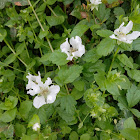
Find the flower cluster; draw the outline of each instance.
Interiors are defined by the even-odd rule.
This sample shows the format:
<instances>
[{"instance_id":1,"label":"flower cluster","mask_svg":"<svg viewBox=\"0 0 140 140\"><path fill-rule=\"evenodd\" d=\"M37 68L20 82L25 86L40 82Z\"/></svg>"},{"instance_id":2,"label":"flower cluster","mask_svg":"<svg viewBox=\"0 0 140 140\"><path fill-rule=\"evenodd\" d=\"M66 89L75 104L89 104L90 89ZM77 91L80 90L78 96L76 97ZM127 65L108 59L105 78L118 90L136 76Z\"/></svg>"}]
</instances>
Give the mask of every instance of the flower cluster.
<instances>
[{"instance_id":1,"label":"flower cluster","mask_svg":"<svg viewBox=\"0 0 140 140\"><path fill-rule=\"evenodd\" d=\"M86 46L82 45L82 41L80 37L78 36L74 37L76 38L72 37L70 40L70 44L69 45L68 38L66 38L66 41L60 45L60 48L62 52L66 53L68 57L67 56L67 60L72 60L74 56L76 58L77 58L82 56L85 52L85 47Z\"/></svg>"},{"instance_id":2,"label":"flower cluster","mask_svg":"<svg viewBox=\"0 0 140 140\"><path fill-rule=\"evenodd\" d=\"M39 75L38 76L34 76L29 73L26 77L27 79L28 77L28 84L26 86L27 91L28 89L27 94L31 94L29 95L33 96L37 94L38 95L34 98L33 103L33 104L35 108L39 108L43 105L46 104L50 104L54 102L56 98L56 96L60 90L60 87L57 85L52 85L52 80L48 77L46 81L45 82L44 84L41 80L40 72L38 72Z\"/></svg>"},{"instance_id":3,"label":"flower cluster","mask_svg":"<svg viewBox=\"0 0 140 140\"><path fill-rule=\"evenodd\" d=\"M130 34L127 34L132 30L133 24L133 22L132 21L128 21L130 22L126 25L128 26L124 26L124 22L120 25L121 26L114 31L114 34L111 35L110 38L115 39L116 39L120 42L118 42L119 45L122 41L123 42L130 44L132 43L134 39L136 39L140 36L140 32L138 31L134 31Z\"/></svg>"},{"instance_id":4,"label":"flower cluster","mask_svg":"<svg viewBox=\"0 0 140 140\"><path fill-rule=\"evenodd\" d=\"M90 0L91 4L88 4L91 6L91 10L95 9L98 10L98 5L102 3L101 0Z\"/></svg>"}]
</instances>

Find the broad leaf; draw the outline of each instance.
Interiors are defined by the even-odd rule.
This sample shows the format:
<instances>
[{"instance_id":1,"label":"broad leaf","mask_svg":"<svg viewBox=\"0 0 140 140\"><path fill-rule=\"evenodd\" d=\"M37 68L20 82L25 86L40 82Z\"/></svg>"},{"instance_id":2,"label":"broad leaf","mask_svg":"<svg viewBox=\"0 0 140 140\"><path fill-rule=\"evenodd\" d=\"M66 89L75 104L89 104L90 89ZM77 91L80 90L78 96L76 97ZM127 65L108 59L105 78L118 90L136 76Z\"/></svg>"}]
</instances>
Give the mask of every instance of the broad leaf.
<instances>
[{"instance_id":1,"label":"broad leaf","mask_svg":"<svg viewBox=\"0 0 140 140\"><path fill-rule=\"evenodd\" d=\"M97 51L98 55L105 56L106 56L112 52L116 44L116 41L110 38L105 38L107 39L103 39L99 44L97 47Z\"/></svg>"}]
</instances>

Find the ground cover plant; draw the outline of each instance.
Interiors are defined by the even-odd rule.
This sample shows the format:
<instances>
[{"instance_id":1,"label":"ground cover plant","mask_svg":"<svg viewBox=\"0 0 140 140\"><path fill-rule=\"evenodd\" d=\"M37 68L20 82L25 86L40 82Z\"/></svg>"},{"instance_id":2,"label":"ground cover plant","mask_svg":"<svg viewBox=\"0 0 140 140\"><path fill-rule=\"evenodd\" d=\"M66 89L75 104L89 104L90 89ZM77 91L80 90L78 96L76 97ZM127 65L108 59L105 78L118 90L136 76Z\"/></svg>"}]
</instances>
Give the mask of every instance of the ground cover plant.
<instances>
[{"instance_id":1,"label":"ground cover plant","mask_svg":"<svg viewBox=\"0 0 140 140\"><path fill-rule=\"evenodd\" d=\"M140 15L139 0L1 0L0 3L0 139L5 140L98 140L140 140L140 135L140 67Z\"/></svg>"}]
</instances>

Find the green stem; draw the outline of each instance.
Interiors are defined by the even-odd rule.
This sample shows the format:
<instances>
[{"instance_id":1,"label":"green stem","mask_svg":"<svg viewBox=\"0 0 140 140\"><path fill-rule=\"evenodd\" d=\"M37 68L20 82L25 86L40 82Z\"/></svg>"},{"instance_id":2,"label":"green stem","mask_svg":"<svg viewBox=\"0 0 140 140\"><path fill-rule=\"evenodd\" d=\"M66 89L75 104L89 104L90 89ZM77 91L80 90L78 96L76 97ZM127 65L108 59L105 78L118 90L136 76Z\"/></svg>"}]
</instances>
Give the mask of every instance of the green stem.
<instances>
[{"instance_id":1,"label":"green stem","mask_svg":"<svg viewBox=\"0 0 140 140\"><path fill-rule=\"evenodd\" d=\"M16 56L16 53L9 44L6 40L5 38L4 41L9 48L13 53L25 66L26 68L27 66L27 64L18 56Z\"/></svg>"},{"instance_id":2,"label":"green stem","mask_svg":"<svg viewBox=\"0 0 140 140\"><path fill-rule=\"evenodd\" d=\"M21 104L21 99L19 95L16 91L12 90L16 95L18 98Z\"/></svg>"},{"instance_id":3,"label":"green stem","mask_svg":"<svg viewBox=\"0 0 140 140\"><path fill-rule=\"evenodd\" d=\"M117 54L119 50L119 47L118 47L114 55L113 54L113 58L109 69L108 74L111 72L113 63Z\"/></svg>"},{"instance_id":4,"label":"green stem","mask_svg":"<svg viewBox=\"0 0 140 140\"><path fill-rule=\"evenodd\" d=\"M30 6L31 7L34 14L43 32L44 30L45 32L45 30L42 25L33 7L30 1L31 0L27 0ZM52 52L54 52L53 48L48 37L46 35L46 39ZM68 95L69 93L67 86L66 84L65 87L67 91ZM59 70L60 70L60 66L58 65Z\"/></svg>"},{"instance_id":5,"label":"green stem","mask_svg":"<svg viewBox=\"0 0 140 140\"><path fill-rule=\"evenodd\" d=\"M69 93L69 91L67 85L65 83L65 87L66 89L68 95Z\"/></svg>"}]
</instances>

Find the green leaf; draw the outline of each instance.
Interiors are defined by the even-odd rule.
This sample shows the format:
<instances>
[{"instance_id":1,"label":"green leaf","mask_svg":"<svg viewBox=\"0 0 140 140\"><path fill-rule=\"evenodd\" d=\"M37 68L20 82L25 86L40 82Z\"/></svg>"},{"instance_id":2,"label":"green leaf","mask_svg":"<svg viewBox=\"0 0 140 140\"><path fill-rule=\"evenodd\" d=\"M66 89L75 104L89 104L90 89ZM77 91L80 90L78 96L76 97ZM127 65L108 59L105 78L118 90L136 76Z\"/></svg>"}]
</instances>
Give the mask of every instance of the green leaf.
<instances>
[{"instance_id":1,"label":"green leaf","mask_svg":"<svg viewBox=\"0 0 140 140\"><path fill-rule=\"evenodd\" d=\"M80 99L83 95L84 93L84 91L80 91L75 88L74 87L71 93L72 97L76 100Z\"/></svg>"},{"instance_id":2,"label":"green leaf","mask_svg":"<svg viewBox=\"0 0 140 140\"><path fill-rule=\"evenodd\" d=\"M47 0L46 3L46 4L51 5L52 5L58 0Z\"/></svg>"},{"instance_id":3,"label":"green leaf","mask_svg":"<svg viewBox=\"0 0 140 140\"><path fill-rule=\"evenodd\" d=\"M72 140L78 140L78 133L77 135L76 131L72 131L70 135L69 134L69 139Z\"/></svg>"},{"instance_id":4,"label":"green leaf","mask_svg":"<svg viewBox=\"0 0 140 140\"><path fill-rule=\"evenodd\" d=\"M89 50L84 56L83 60L87 62L90 62L95 63L101 56L98 54L97 53L96 49L97 50L96 48L93 48Z\"/></svg>"},{"instance_id":5,"label":"green leaf","mask_svg":"<svg viewBox=\"0 0 140 140\"><path fill-rule=\"evenodd\" d=\"M70 39L72 37L78 36L80 37L90 28L88 27L90 26L86 25L77 24L74 28L70 35Z\"/></svg>"},{"instance_id":6,"label":"green leaf","mask_svg":"<svg viewBox=\"0 0 140 140\"><path fill-rule=\"evenodd\" d=\"M18 98L11 96L9 96L9 97L5 99L5 103L1 102L3 103L0 103L0 109L4 110L8 110L12 109L16 106L18 102Z\"/></svg>"},{"instance_id":7,"label":"green leaf","mask_svg":"<svg viewBox=\"0 0 140 140\"><path fill-rule=\"evenodd\" d=\"M13 62L16 58L16 57L13 53L9 55L4 61L5 64L8 65Z\"/></svg>"},{"instance_id":8,"label":"green leaf","mask_svg":"<svg viewBox=\"0 0 140 140\"><path fill-rule=\"evenodd\" d=\"M65 84L73 82L75 79L79 77L81 72L82 72L83 67L81 66L75 65L73 66L72 66L68 69L64 68L64 67L60 69L60 72L59 70L58 75L61 81L63 81L64 84L65 82Z\"/></svg>"},{"instance_id":9,"label":"green leaf","mask_svg":"<svg viewBox=\"0 0 140 140\"><path fill-rule=\"evenodd\" d=\"M124 122L124 129L128 128L135 129L136 129L136 125L132 117L127 118Z\"/></svg>"},{"instance_id":10,"label":"green leaf","mask_svg":"<svg viewBox=\"0 0 140 140\"><path fill-rule=\"evenodd\" d=\"M113 82L108 79L107 81L106 79L105 85L106 83L106 88L109 93L116 96L119 96L120 94L118 87L115 82L116 81Z\"/></svg>"},{"instance_id":11,"label":"green leaf","mask_svg":"<svg viewBox=\"0 0 140 140\"><path fill-rule=\"evenodd\" d=\"M77 102L75 100L71 95L65 95L67 96L63 96L61 99L61 103L60 106L62 110L66 110L66 113L73 115L75 112L75 106Z\"/></svg>"},{"instance_id":12,"label":"green leaf","mask_svg":"<svg viewBox=\"0 0 140 140\"><path fill-rule=\"evenodd\" d=\"M23 119L27 119L29 111L31 110L32 106L32 102L27 100L25 101L24 101L20 104L19 111L19 112Z\"/></svg>"},{"instance_id":13,"label":"green leaf","mask_svg":"<svg viewBox=\"0 0 140 140\"><path fill-rule=\"evenodd\" d=\"M117 57L122 63L128 67L133 69L133 64L125 54L118 54Z\"/></svg>"},{"instance_id":14,"label":"green leaf","mask_svg":"<svg viewBox=\"0 0 140 140\"><path fill-rule=\"evenodd\" d=\"M105 73L103 72L99 72L96 74L94 74L94 77L96 82L102 91L106 90L105 89L105 80L106 82Z\"/></svg>"},{"instance_id":15,"label":"green leaf","mask_svg":"<svg viewBox=\"0 0 140 140\"><path fill-rule=\"evenodd\" d=\"M74 115L69 114L65 111L63 110L59 107L56 108L58 109L56 109L60 117L68 123L70 123L74 121L74 124L77 122L75 121L76 119Z\"/></svg>"},{"instance_id":16,"label":"green leaf","mask_svg":"<svg viewBox=\"0 0 140 140\"><path fill-rule=\"evenodd\" d=\"M29 121L28 126L28 127L32 127L35 123L39 123L40 125L40 120L38 115L34 114L31 120Z\"/></svg>"},{"instance_id":17,"label":"green leaf","mask_svg":"<svg viewBox=\"0 0 140 140\"><path fill-rule=\"evenodd\" d=\"M21 136L26 133L26 129L24 125L17 123L16 122L15 129L15 135L19 137L23 137Z\"/></svg>"},{"instance_id":18,"label":"green leaf","mask_svg":"<svg viewBox=\"0 0 140 140\"><path fill-rule=\"evenodd\" d=\"M14 109L6 111L1 115L0 120L4 122L10 122L15 119L17 110L15 107Z\"/></svg>"},{"instance_id":19,"label":"green leaf","mask_svg":"<svg viewBox=\"0 0 140 140\"><path fill-rule=\"evenodd\" d=\"M80 91L83 91L84 89L85 84L84 81L80 81L82 80L78 81L74 81L74 83L73 84L76 89Z\"/></svg>"},{"instance_id":20,"label":"green leaf","mask_svg":"<svg viewBox=\"0 0 140 140\"><path fill-rule=\"evenodd\" d=\"M47 16L46 19L48 23L50 26L54 26L59 25L63 23L65 19L64 20L64 16L56 16L58 17L54 16Z\"/></svg>"},{"instance_id":21,"label":"green leaf","mask_svg":"<svg viewBox=\"0 0 140 140\"><path fill-rule=\"evenodd\" d=\"M80 140L90 140L91 136L90 138L90 134L86 133L84 135L83 133L80 137Z\"/></svg>"},{"instance_id":22,"label":"green leaf","mask_svg":"<svg viewBox=\"0 0 140 140\"><path fill-rule=\"evenodd\" d=\"M128 140L139 140L138 136L139 137L138 131L134 129L127 128L122 130L121 129L121 133L124 137L125 138Z\"/></svg>"},{"instance_id":23,"label":"green leaf","mask_svg":"<svg viewBox=\"0 0 140 140\"><path fill-rule=\"evenodd\" d=\"M101 132L100 135L100 140L109 140L110 138L110 134L109 134L105 132Z\"/></svg>"},{"instance_id":24,"label":"green leaf","mask_svg":"<svg viewBox=\"0 0 140 140\"><path fill-rule=\"evenodd\" d=\"M60 65L60 66L63 65L67 64L68 62L69 61L65 59L67 59L67 55L64 53L63 53L59 50L55 50L54 52L50 54L49 60L52 61L53 64Z\"/></svg>"},{"instance_id":25,"label":"green leaf","mask_svg":"<svg viewBox=\"0 0 140 140\"><path fill-rule=\"evenodd\" d=\"M67 5L73 2L73 0L63 0L64 5Z\"/></svg>"},{"instance_id":26,"label":"green leaf","mask_svg":"<svg viewBox=\"0 0 140 140\"><path fill-rule=\"evenodd\" d=\"M40 30L39 37L41 39L42 39L48 35L49 31L48 32L49 28L48 25L45 29L45 31Z\"/></svg>"},{"instance_id":27,"label":"green leaf","mask_svg":"<svg viewBox=\"0 0 140 140\"><path fill-rule=\"evenodd\" d=\"M11 123L8 127L9 128L5 128L7 129L3 132L7 139L9 138L13 138L14 132L14 127Z\"/></svg>"},{"instance_id":28,"label":"green leaf","mask_svg":"<svg viewBox=\"0 0 140 140\"><path fill-rule=\"evenodd\" d=\"M125 13L125 12L123 8L121 7L118 7L114 8L114 14L117 16L123 15L124 17Z\"/></svg>"},{"instance_id":29,"label":"green leaf","mask_svg":"<svg viewBox=\"0 0 140 140\"><path fill-rule=\"evenodd\" d=\"M132 85L132 86L128 91L126 95L127 99L127 100L129 107L132 107L136 105L140 100L140 89L139 91L135 85Z\"/></svg>"},{"instance_id":30,"label":"green leaf","mask_svg":"<svg viewBox=\"0 0 140 140\"><path fill-rule=\"evenodd\" d=\"M101 30L99 30L95 33L98 33L96 34L102 37L108 37L114 33L110 30L104 29Z\"/></svg>"},{"instance_id":31,"label":"green leaf","mask_svg":"<svg viewBox=\"0 0 140 140\"><path fill-rule=\"evenodd\" d=\"M140 45L140 39L139 38L135 40L134 40L132 44L133 50L140 52L140 48L139 43Z\"/></svg>"},{"instance_id":32,"label":"green leaf","mask_svg":"<svg viewBox=\"0 0 140 140\"><path fill-rule=\"evenodd\" d=\"M2 42L5 38L7 35L7 33L5 29L0 29L0 42Z\"/></svg>"},{"instance_id":33,"label":"green leaf","mask_svg":"<svg viewBox=\"0 0 140 140\"><path fill-rule=\"evenodd\" d=\"M116 44L116 41L110 38L106 38L102 40L97 47L97 51L98 55L105 56L106 56L112 52Z\"/></svg>"},{"instance_id":34,"label":"green leaf","mask_svg":"<svg viewBox=\"0 0 140 140\"><path fill-rule=\"evenodd\" d=\"M111 9L107 8L106 10L105 4L100 4L99 7L98 12L96 9L95 14L99 20L100 19L103 23L104 22L109 18Z\"/></svg>"},{"instance_id":35,"label":"green leaf","mask_svg":"<svg viewBox=\"0 0 140 140\"><path fill-rule=\"evenodd\" d=\"M134 70L136 69L132 70L127 69L127 72L129 76L130 77L136 81L136 82L140 82L140 70Z\"/></svg>"},{"instance_id":36,"label":"green leaf","mask_svg":"<svg viewBox=\"0 0 140 140\"><path fill-rule=\"evenodd\" d=\"M26 46L25 47L26 44L24 42L17 45L19 46L16 48L16 55L17 55L21 54Z\"/></svg>"},{"instance_id":37,"label":"green leaf","mask_svg":"<svg viewBox=\"0 0 140 140\"><path fill-rule=\"evenodd\" d=\"M133 108L129 110L138 118L140 118L140 113L137 109L133 109Z\"/></svg>"}]
</instances>

